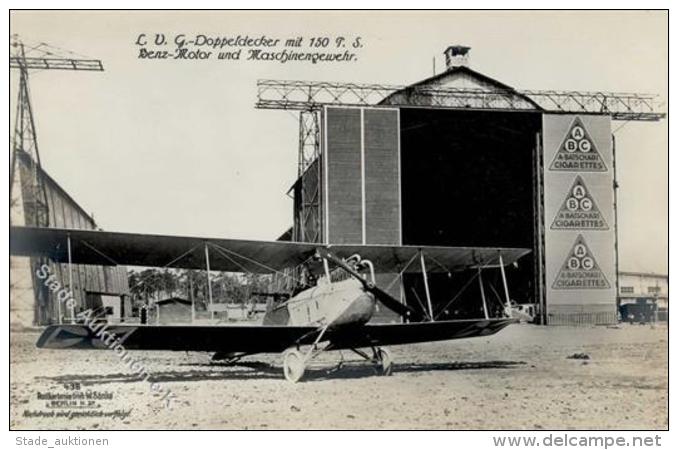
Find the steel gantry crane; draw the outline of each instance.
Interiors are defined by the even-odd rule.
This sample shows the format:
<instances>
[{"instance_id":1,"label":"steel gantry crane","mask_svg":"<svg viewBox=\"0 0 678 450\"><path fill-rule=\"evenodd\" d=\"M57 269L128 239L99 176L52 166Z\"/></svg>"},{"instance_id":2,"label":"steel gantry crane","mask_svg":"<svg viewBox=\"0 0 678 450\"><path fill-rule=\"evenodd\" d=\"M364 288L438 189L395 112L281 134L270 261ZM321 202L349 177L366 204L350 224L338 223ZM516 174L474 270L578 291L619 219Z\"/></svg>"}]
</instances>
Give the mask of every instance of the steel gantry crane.
<instances>
[{"instance_id":1,"label":"steel gantry crane","mask_svg":"<svg viewBox=\"0 0 678 450\"><path fill-rule=\"evenodd\" d=\"M44 227L50 227L50 211L47 188L41 164L33 109L30 98L29 71L58 70L103 71L102 61L94 59L74 58L75 53L55 47L45 43L29 44L20 40L15 34L10 43L10 68L18 70L19 76L14 134L10 151L10 207L22 208L25 222L21 225ZM36 319L38 323L44 323L49 317L49 288L34 277L36 270L47 262L46 258L31 258L30 264L32 282L37 304ZM69 263L69 288L73 286L72 270ZM60 321L62 315L60 302L56 302ZM20 185L14 187L18 170ZM13 189L20 189L21 195L17 196ZM12 205L20 199L22 204Z\"/></svg>"}]
</instances>

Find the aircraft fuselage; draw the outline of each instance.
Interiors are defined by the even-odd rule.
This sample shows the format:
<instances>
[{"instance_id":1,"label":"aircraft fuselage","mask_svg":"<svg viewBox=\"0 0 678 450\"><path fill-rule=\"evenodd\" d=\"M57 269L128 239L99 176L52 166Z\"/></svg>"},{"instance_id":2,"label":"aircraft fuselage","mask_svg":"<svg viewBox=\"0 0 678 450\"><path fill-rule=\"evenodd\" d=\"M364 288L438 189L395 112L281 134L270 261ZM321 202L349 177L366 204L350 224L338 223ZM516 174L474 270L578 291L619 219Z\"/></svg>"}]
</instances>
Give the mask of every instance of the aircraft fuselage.
<instances>
[{"instance_id":1,"label":"aircraft fuselage","mask_svg":"<svg viewBox=\"0 0 678 450\"><path fill-rule=\"evenodd\" d=\"M285 302L272 308L264 317L264 324L271 325L312 326L335 328L350 325L359 325L368 322L375 312L376 302L373 295L365 291L361 283L353 278L331 283L323 281L314 286L299 293Z\"/></svg>"}]
</instances>

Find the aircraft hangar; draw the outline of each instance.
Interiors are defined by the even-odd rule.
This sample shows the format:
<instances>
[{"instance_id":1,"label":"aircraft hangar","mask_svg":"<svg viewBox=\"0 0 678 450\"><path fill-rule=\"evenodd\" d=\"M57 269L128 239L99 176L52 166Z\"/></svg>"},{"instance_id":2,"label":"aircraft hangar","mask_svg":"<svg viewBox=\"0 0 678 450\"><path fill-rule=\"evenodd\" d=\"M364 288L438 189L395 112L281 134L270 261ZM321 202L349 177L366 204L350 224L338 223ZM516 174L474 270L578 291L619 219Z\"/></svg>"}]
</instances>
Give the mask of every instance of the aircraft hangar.
<instances>
[{"instance_id":1,"label":"aircraft hangar","mask_svg":"<svg viewBox=\"0 0 678 450\"><path fill-rule=\"evenodd\" d=\"M72 312L58 307L58 292L52 290L35 275L43 264L48 264L58 285L68 287L79 307L101 307L102 295L117 299L120 305L127 305L127 314L131 314L127 268L123 266L110 266L82 264L65 264L38 257L10 256L10 274L12 294L10 300L10 322L12 326L27 327L57 323L64 317L70 318ZM12 200L10 208L10 219L13 226L35 226L40 223L44 227L94 230L100 229L97 223L63 187L41 167L37 167L33 159L27 152L15 151L16 165L15 175L12 181ZM39 191L37 194L30 181L36 178L34 171L39 171L39 177L43 182L47 216L41 221L39 213L40 208Z\"/></svg>"},{"instance_id":2,"label":"aircraft hangar","mask_svg":"<svg viewBox=\"0 0 678 450\"><path fill-rule=\"evenodd\" d=\"M532 252L507 270L512 301L534 305L538 322L545 324L608 324L617 322L617 275L614 146L610 120L658 120L663 116L651 109L638 113L638 105L627 107L634 99L619 99L609 105L592 93L568 106L571 93L520 91L469 68L469 47L451 46L445 50L446 71L414 84L396 89L376 85L282 84L264 80L259 83L259 108L300 109L299 176L293 186L294 224L288 238L302 242L528 248ZM501 314L500 270L477 271L471 267L463 273L431 275L426 283L419 275L405 274L399 283L392 283L398 274L380 274L377 281L410 306L426 310L425 295L431 299L429 317L457 318L476 317L483 312L478 299L487 297L489 316ZM385 311L378 313L377 321L399 320ZM450 292L462 293L450 299ZM308 97L299 93L308 88Z\"/></svg>"}]
</instances>

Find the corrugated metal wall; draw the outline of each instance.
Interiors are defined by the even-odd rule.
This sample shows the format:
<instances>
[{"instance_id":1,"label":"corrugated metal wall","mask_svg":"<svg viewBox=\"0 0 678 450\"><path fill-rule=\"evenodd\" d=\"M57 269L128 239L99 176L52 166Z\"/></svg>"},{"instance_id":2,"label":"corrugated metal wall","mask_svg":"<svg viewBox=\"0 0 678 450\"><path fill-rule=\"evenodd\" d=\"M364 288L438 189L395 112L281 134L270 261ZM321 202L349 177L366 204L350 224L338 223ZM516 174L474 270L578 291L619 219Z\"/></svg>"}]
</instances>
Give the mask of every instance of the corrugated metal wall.
<instances>
[{"instance_id":1,"label":"corrugated metal wall","mask_svg":"<svg viewBox=\"0 0 678 450\"><path fill-rule=\"evenodd\" d=\"M393 109L346 108L327 108L324 153L326 159L324 176L326 207L324 211L326 219L325 241L329 243L373 244L400 245L400 187L399 110Z\"/></svg>"},{"instance_id":2,"label":"corrugated metal wall","mask_svg":"<svg viewBox=\"0 0 678 450\"><path fill-rule=\"evenodd\" d=\"M326 159L323 180L324 186L325 242L334 243L401 245L399 110L376 108L326 108L325 113L325 142L323 154ZM400 299L400 282L392 283L397 273L376 274L376 283L383 288L390 286L389 293ZM388 309L379 307L372 320L378 322L399 322L400 318Z\"/></svg>"},{"instance_id":3,"label":"corrugated metal wall","mask_svg":"<svg viewBox=\"0 0 678 450\"><path fill-rule=\"evenodd\" d=\"M326 113L326 147L324 152L326 171L325 170L326 225L325 242L337 244L363 243L362 163L361 159L362 139L362 116L361 109L327 108Z\"/></svg>"},{"instance_id":4,"label":"corrugated metal wall","mask_svg":"<svg viewBox=\"0 0 678 450\"><path fill-rule=\"evenodd\" d=\"M366 218L365 243L372 244L399 245L401 241L400 228L400 187L399 110L391 110L365 109L363 113L364 117L364 158L365 212Z\"/></svg>"}]
</instances>

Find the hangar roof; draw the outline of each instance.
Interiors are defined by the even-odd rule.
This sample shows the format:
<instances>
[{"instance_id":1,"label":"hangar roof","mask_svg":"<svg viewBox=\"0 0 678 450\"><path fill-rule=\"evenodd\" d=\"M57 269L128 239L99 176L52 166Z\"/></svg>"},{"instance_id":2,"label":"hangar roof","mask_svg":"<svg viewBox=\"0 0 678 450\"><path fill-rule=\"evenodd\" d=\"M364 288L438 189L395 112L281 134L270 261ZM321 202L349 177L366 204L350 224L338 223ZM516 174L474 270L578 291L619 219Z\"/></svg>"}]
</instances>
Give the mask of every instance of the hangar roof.
<instances>
[{"instance_id":1,"label":"hangar roof","mask_svg":"<svg viewBox=\"0 0 678 450\"><path fill-rule=\"evenodd\" d=\"M57 192L65 199L69 202L71 206L79 212L83 218L87 220L92 229L97 229L98 225L92 216L42 167L38 167L39 174L46 183L48 188ZM30 155L26 152L20 149L17 153L17 161L29 168L34 164Z\"/></svg>"},{"instance_id":2,"label":"hangar roof","mask_svg":"<svg viewBox=\"0 0 678 450\"><path fill-rule=\"evenodd\" d=\"M178 304L191 306L192 305L191 301L188 300L180 297L170 297L164 299L158 300L154 302L156 305L166 306L167 305L174 304Z\"/></svg>"},{"instance_id":3,"label":"hangar roof","mask_svg":"<svg viewBox=\"0 0 678 450\"><path fill-rule=\"evenodd\" d=\"M381 105L401 105L409 103L420 106L426 97L435 97L437 90L443 91L448 89L478 91L485 91L489 93L496 93L510 98L512 102L524 104L523 110L533 109L540 112L542 108L526 95L519 92L514 88L483 74L473 70L466 66L455 66L435 76L425 79L393 93L380 102Z\"/></svg>"}]
</instances>

